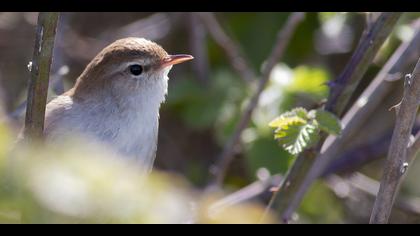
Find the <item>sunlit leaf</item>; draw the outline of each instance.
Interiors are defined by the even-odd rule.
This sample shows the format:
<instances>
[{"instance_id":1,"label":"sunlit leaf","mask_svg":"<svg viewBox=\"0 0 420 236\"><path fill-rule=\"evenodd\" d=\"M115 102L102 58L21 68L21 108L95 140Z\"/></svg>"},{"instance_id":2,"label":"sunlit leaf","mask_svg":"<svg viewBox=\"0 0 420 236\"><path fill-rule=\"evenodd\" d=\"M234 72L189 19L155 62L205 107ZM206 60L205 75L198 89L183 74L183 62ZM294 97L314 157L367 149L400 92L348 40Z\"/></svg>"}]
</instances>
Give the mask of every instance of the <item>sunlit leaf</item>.
<instances>
[{"instance_id":1,"label":"sunlit leaf","mask_svg":"<svg viewBox=\"0 0 420 236\"><path fill-rule=\"evenodd\" d=\"M306 123L306 121L305 120L301 118L296 116L294 117L285 117L281 116L270 122L269 125L271 127L277 127L282 129L287 127L290 125L301 125Z\"/></svg>"},{"instance_id":2,"label":"sunlit leaf","mask_svg":"<svg viewBox=\"0 0 420 236\"><path fill-rule=\"evenodd\" d=\"M307 123L305 124L299 124L289 125L287 129L276 130L275 138L278 139L279 143L283 146L283 148L293 155L297 155L307 148L311 147L318 139L318 126L314 123Z\"/></svg>"}]
</instances>

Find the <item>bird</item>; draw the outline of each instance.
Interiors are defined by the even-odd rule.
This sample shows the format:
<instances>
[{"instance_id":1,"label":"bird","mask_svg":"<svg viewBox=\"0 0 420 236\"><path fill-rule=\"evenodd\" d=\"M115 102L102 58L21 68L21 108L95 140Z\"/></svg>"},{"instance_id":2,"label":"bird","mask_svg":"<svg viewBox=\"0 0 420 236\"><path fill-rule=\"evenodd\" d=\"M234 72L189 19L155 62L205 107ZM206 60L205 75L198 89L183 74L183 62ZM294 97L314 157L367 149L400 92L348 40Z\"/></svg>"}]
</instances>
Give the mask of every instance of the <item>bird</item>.
<instances>
[{"instance_id":1,"label":"bird","mask_svg":"<svg viewBox=\"0 0 420 236\"><path fill-rule=\"evenodd\" d=\"M192 60L193 56L185 54L170 55L158 44L145 38L127 37L116 41L107 46L92 59L78 78L72 88L50 101L46 106L44 129L44 138L46 142L53 142L73 134L82 135L95 143L99 143L120 157L134 162L145 171L151 171L156 154L158 135L160 106L165 100L168 90L168 74L173 65Z\"/></svg>"}]
</instances>

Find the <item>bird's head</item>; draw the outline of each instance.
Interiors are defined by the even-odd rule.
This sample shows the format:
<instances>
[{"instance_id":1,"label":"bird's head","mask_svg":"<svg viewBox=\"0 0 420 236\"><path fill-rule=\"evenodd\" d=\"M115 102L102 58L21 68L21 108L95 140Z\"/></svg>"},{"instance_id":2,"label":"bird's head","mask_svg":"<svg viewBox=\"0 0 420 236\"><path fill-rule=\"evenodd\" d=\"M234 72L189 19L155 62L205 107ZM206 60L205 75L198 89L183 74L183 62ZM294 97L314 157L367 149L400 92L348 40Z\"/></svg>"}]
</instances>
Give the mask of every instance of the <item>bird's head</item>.
<instances>
[{"instance_id":1,"label":"bird's head","mask_svg":"<svg viewBox=\"0 0 420 236\"><path fill-rule=\"evenodd\" d=\"M193 56L182 54L174 55L170 55L159 45L143 38L137 38L131 37L118 40L106 47L91 61L78 79L73 90L74 96L78 96L83 98L91 96L94 93L106 93L111 96L131 96L148 90L165 89L164 93L166 93L166 87L168 78L167 76L173 65L193 59ZM150 91L159 93L164 91Z\"/></svg>"}]
</instances>

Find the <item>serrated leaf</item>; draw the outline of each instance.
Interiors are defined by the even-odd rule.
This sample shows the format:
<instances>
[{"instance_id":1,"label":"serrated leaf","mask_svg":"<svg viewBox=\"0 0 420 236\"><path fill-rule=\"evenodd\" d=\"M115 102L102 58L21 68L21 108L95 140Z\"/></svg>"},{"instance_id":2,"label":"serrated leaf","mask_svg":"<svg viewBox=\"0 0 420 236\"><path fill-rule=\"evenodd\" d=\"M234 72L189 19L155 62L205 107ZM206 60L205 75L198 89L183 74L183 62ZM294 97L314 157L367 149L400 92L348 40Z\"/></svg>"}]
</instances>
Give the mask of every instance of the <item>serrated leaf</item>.
<instances>
[{"instance_id":1,"label":"serrated leaf","mask_svg":"<svg viewBox=\"0 0 420 236\"><path fill-rule=\"evenodd\" d=\"M300 153L305 149L310 147L315 144L319 137L318 133L319 129L316 123L311 122L304 124L296 124L290 125L285 129L277 129L276 132L275 137L283 147L286 150L293 155L296 155Z\"/></svg>"},{"instance_id":2,"label":"serrated leaf","mask_svg":"<svg viewBox=\"0 0 420 236\"><path fill-rule=\"evenodd\" d=\"M335 115L329 112L324 110L318 109L316 112L315 120L317 121L320 129L330 134L336 135L340 134L340 133L342 129L340 121Z\"/></svg>"},{"instance_id":3,"label":"serrated leaf","mask_svg":"<svg viewBox=\"0 0 420 236\"><path fill-rule=\"evenodd\" d=\"M306 122L307 121L297 116L288 117L280 116L269 123L269 126L274 128L278 128L282 129L285 128L290 125L297 124L305 124Z\"/></svg>"}]
</instances>

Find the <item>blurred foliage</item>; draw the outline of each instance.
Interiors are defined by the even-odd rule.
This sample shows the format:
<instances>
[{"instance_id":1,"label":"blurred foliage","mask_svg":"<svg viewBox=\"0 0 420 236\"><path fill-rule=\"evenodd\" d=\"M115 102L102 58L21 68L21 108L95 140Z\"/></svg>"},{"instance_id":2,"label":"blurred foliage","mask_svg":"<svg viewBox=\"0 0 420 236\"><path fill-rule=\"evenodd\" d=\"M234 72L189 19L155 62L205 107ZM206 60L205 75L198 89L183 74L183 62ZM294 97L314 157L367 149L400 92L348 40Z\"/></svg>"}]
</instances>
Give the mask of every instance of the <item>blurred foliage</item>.
<instances>
[{"instance_id":1,"label":"blurred foliage","mask_svg":"<svg viewBox=\"0 0 420 236\"><path fill-rule=\"evenodd\" d=\"M182 177L160 172L152 172L149 176L142 173L134 164L114 156L110 156L105 147L92 145L87 146L82 137L74 137L67 140L46 146L38 144L28 145L22 143L12 153L6 154L7 147L0 150L1 155L0 164L1 185L0 190L0 222L5 223L151 223L258 223L265 208L257 204L246 204L220 209L216 212L208 212L216 197L198 194ZM275 222L271 214L265 223ZM9 137L2 134L2 142Z\"/></svg>"},{"instance_id":2,"label":"blurred foliage","mask_svg":"<svg viewBox=\"0 0 420 236\"><path fill-rule=\"evenodd\" d=\"M318 181L314 183L314 184L306 195L298 212L302 214L302 219L300 220L304 222L319 223L329 224L336 223L342 223L343 215L343 209L338 198L334 194L331 190L330 190L322 183Z\"/></svg>"}]
</instances>

